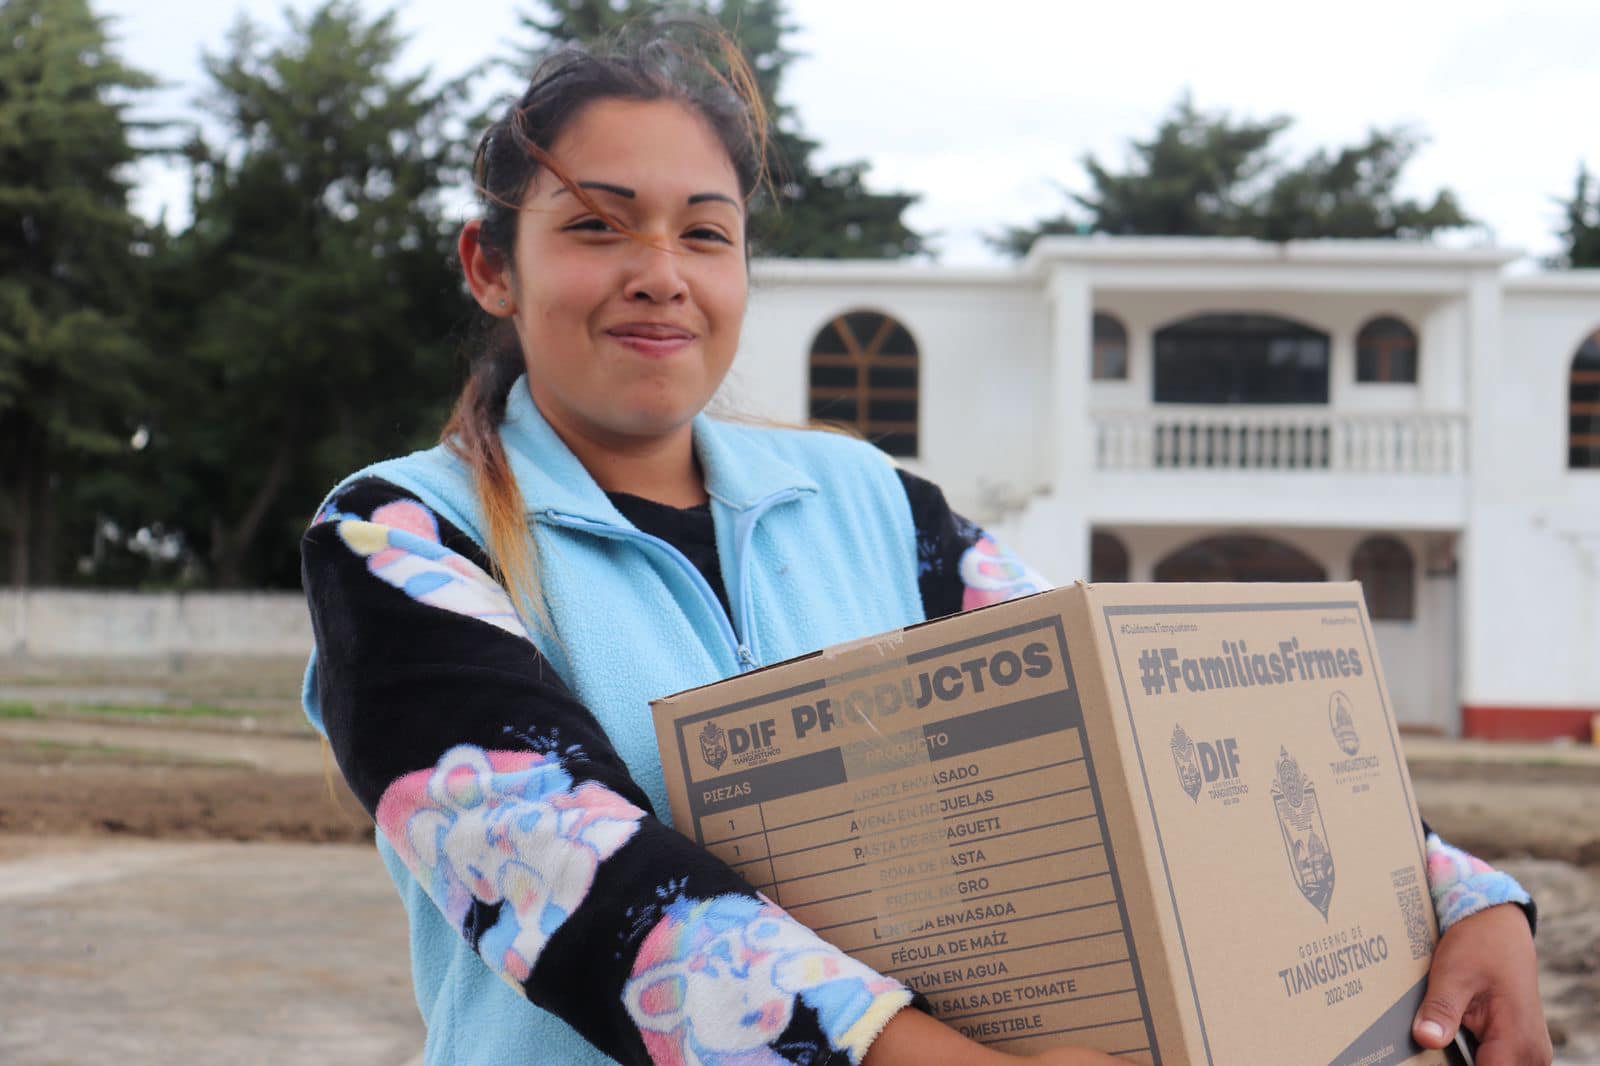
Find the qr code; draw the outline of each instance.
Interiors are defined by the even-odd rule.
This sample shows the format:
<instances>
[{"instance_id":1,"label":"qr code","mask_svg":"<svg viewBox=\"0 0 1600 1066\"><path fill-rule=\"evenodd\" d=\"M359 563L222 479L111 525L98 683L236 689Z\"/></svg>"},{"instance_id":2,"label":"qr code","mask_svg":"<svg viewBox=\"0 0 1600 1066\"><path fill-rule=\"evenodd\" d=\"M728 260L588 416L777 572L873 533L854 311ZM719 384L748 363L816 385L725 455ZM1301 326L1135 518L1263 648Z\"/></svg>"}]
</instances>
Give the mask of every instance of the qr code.
<instances>
[{"instance_id":1,"label":"qr code","mask_svg":"<svg viewBox=\"0 0 1600 1066\"><path fill-rule=\"evenodd\" d=\"M1417 871L1413 868L1408 867L1392 872L1391 881L1404 922L1413 960L1419 960L1431 956L1434 945L1433 934L1424 909L1427 901L1419 882Z\"/></svg>"}]
</instances>

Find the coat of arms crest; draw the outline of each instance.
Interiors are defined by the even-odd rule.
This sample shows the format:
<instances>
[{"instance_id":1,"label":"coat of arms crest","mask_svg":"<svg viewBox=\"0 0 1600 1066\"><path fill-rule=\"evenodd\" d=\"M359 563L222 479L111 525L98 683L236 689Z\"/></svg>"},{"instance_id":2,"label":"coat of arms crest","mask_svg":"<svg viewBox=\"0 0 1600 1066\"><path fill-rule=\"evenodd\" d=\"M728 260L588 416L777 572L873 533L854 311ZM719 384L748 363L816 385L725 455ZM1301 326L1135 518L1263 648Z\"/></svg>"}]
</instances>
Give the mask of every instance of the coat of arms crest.
<instances>
[{"instance_id":1,"label":"coat of arms crest","mask_svg":"<svg viewBox=\"0 0 1600 1066\"><path fill-rule=\"evenodd\" d=\"M1293 876L1302 895L1327 919L1335 881L1334 861L1327 840L1327 834L1314 784L1302 774L1297 763L1281 746L1276 775L1272 788L1272 797Z\"/></svg>"},{"instance_id":2,"label":"coat of arms crest","mask_svg":"<svg viewBox=\"0 0 1600 1066\"><path fill-rule=\"evenodd\" d=\"M708 722L699 734L699 741L702 757L706 763L714 769L719 769L726 760L729 753L726 731L712 722Z\"/></svg>"},{"instance_id":3,"label":"coat of arms crest","mask_svg":"<svg viewBox=\"0 0 1600 1066\"><path fill-rule=\"evenodd\" d=\"M1203 779L1195 744L1180 725L1175 725L1171 741L1171 750L1181 787L1190 796L1191 800L1197 801L1202 785Z\"/></svg>"},{"instance_id":4,"label":"coat of arms crest","mask_svg":"<svg viewBox=\"0 0 1600 1066\"><path fill-rule=\"evenodd\" d=\"M1330 727L1340 749L1348 756L1356 756L1360 749L1360 738L1355 728L1353 715L1349 698L1342 692L1335 692L1330 700L1329 715Z\"/></svg>"}]
</instances>

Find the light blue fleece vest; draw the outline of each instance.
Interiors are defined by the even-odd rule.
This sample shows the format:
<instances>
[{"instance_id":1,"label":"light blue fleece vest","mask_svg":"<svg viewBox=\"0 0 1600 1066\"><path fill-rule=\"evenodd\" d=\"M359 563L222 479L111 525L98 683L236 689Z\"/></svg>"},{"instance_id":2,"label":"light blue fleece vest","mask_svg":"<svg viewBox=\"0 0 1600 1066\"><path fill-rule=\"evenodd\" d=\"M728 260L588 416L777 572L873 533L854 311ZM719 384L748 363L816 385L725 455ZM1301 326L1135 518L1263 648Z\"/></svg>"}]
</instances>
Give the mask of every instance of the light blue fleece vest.
<instances>
[{"instance_id":1,"label":"light blue fleece vest","mask_svg":"<svg viewBox=\"0 0 1600 1066\"><path fill-rule=\"evenodd\" d=\"M742 426L697 417L693 444L705 475L731 621L693 565L669 545L640 533L620 514L535 407L521 378L508 397L502 440L529 513L539 554L540 577L558 640L536 632L535 643L563 680L595 715L662 821L671 820L648 701L841 642L923 621L912 518L904 491L889 461L876 448L840 435ZM414 989L428 1030L427 1066L598 1063L609 1061L558 1018L526 1002L489 970L446 921L381 835L378 846L409 912ZM441 447L372 465L344 480L378 476L411 492L483 547L484 526L467 467ZM313 651L304 696L307 716L322 731Z\"/></svg>"}]
</instances>

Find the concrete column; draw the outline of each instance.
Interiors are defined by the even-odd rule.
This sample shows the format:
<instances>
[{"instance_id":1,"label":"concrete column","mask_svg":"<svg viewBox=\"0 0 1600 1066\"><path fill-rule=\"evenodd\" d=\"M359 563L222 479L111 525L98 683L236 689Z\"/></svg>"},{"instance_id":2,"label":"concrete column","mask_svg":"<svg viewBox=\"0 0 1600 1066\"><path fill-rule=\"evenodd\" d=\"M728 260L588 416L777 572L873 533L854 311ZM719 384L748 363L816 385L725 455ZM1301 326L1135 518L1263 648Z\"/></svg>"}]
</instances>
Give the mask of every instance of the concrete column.
<instances>
[{"instance_id":1,"label":"concrete column","mask_svg":"<svg viewBox=\"0 0 1600 1066\"><path fill-rule=\"evenodd\" d=\"M1427 724L1441 729L1448 735L1459 735L1461 726L1456 672L1460 657L1457 634L1460 623L1456 577L1452 575L1435 575L1424 572L1417 587L1417 624L1422 634L1425 653L1416 668L1426 671L1426 684L1422 687L1426 695L1425 718Z\"/></svg>"},{"instance_id":2,"label":"concrete column","mask_svg":"<svg viewBox=\"0 0 1600 1066\"><path fill-rule=\"evenodd\" d=\"M1093 429L1090 417L1089 390L1091 364L1092 296L1086 267L1075 264L1058 264L1052 270L1047 288L1051 314L1052 378L1050 416L1039 446L1053 448L1055 457L1051 494L1057 506L1053 508L1052 554L1058 562L1056 573L1064 578L1089 575L1090 522L1087 497L1093 474Z\"/></svg>"},{"instance_id":3,"label":"concrete column","mask_svg":"<svg viewBox=\"0 0 1600 1066\"><path fill-rule=\"evenodd\" d=\"M1515 611L1495 604L1495 591L1504 576L1493 553L1505 495L1515 493L1515 476L1507 478L1495 444L1505 429L1497 424L1496 394L1501 374L1503 305L1501 280L1495 271L1475 270L1468 283L1464 313L1463 369L1470 422L1467 428L1467 532L1459 542L1460 577L1458 609L1461 617L1458 686L1463 705L1480 700L1487 680L1482 664L1491 662L1503 647L1516 647L1515 632L1502 632L1500 627L1525 624Z\"/></svg>"}]
</instances>

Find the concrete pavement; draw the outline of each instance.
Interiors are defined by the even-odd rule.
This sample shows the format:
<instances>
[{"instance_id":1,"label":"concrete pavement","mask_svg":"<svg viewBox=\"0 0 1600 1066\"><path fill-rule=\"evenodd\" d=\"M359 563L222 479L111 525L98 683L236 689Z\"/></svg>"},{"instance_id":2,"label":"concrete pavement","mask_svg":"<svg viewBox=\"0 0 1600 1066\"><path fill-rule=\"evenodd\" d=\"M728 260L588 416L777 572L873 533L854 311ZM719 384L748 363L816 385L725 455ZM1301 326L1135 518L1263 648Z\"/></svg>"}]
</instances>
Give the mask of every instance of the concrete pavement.
<instances>
[{"instance_id":1,"label":"concrete pavement","mask_svg":"<svg viewBox=\"0 0 1600 1066\"><path fill-rule=\"evenodd\" d=\"M0 1061L15 1066L71 1066L107 1063L129 1066L217 1063L239 1066L328 1063L343 1066L400 1066L416 1058L424 1036L410 988L402 909L373 848L363 846L0 837Z\"/></svg>"}]
</instances>

